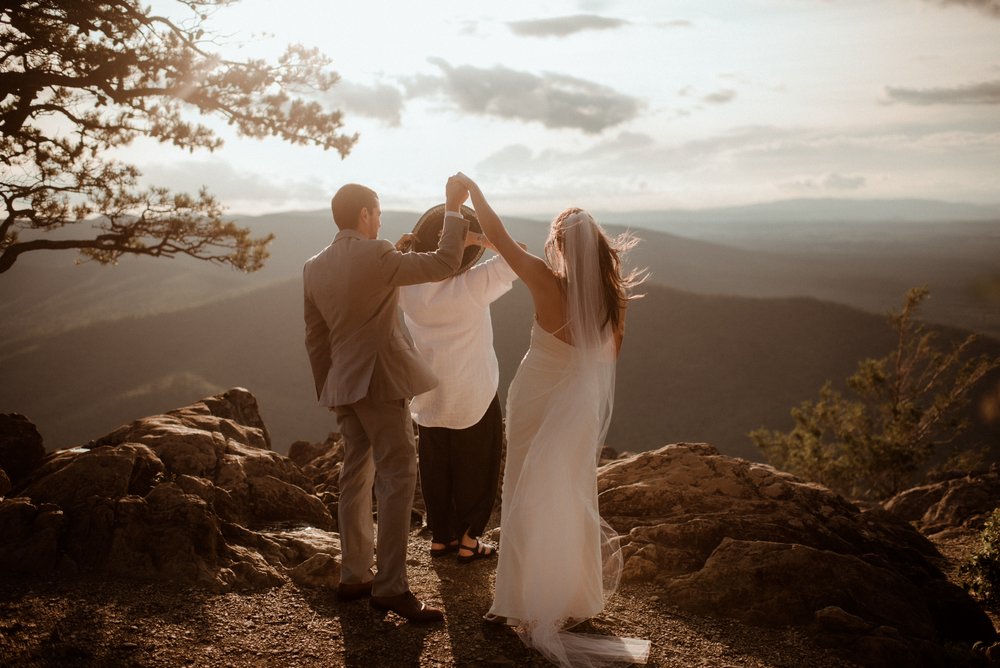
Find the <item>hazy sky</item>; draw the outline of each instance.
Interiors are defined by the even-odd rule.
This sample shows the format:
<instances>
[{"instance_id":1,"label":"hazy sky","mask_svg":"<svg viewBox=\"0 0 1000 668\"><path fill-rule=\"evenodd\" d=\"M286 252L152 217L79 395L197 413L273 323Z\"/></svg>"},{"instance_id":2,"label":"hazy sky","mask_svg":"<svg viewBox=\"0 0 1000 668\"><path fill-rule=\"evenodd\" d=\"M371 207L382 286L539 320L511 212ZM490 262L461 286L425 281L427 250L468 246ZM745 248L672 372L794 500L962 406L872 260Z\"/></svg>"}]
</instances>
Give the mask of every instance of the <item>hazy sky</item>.
<instances>
[{"instance_id":1,"label":"hazy sky","mask_svg":"<svg viewBox=\"0 0 1000 668\"><path fill-rule=\"evenodd\" d=\"M218 153L188 153L143 142L127 152L152 182L193 190L205 183L237 213L324 208L335 189L349 180L368 184L380 193L383 207L421 210L442 198L445 176L461 168L479 181L502 213L549 215L570 203L594 209L624 210L734 205L795 197L918 197L981 203L1000 203L1000 0L590 0L543 2L411 2L304 0L246 0L215 15L210 23L246 56L275 56L293 41L324 50L343 79L328 97L345 112L345 130L361 137L345 160L332 152L236 137L220 124L226 144Z\"/></svg>"}]
</instances>

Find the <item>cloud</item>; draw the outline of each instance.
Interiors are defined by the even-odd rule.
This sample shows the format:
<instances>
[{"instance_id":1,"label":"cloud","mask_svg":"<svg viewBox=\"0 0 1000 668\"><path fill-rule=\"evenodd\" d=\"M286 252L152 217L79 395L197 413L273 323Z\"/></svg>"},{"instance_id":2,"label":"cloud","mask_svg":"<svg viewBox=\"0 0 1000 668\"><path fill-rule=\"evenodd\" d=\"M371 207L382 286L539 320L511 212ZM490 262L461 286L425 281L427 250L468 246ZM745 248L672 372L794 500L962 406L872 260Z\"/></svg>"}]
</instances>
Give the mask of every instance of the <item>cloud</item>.
<instances>
[{"instance_id":1,"label":"cloud","mask_svg":"<svg viewBox=\"0 0 1000 668\"><path fill-rule=\"evenodd\" d=\"M154 163L140 166L143 173L142 183L166 187L179 192L197 193L204 186L224 204L251 202L263 202L277 204L294 200L307 200L322 201L329 197L328 188L317 181L292 180L277 182L255 173L237 170L230 164L219 159L189 160L173 164Z\"/></svg>"},{"instance_id":2,"label":"cloud","mask_svg":"<svg viewBox=\"0 0 1000 668\"><path fill-rule=\"evenodd\" d=\"M587 30L602 30L615 29L628 25L629 21L590 14L580 14L576 15L520 21L511 21L506 24L512 32L520 36L531 37L564 37Z\"/></svg>"},{"instance_id":3,"label":"cloud","mask_svg":"<svg viewBox=\"0 0 1000 668\"><path fill-rule=\"evenodd\" d=\"M702 97L704 102L712 104L725 104L731 102L736 96L736 91L729 89L721 89Z\"/></svg>"},{"instance_id":4,"label":"cloud","mask_svg":"<svg viewBox=\"0 0 1000 668\"><path fill-rule=\"evenodd\" d=\"M492 175L517 174L538 182L553 178L617 182L642 174L666 184L676 183L678 178L718 183L721 176L738 181L753 173L760 182L789 190L839 193L872 189L875 174L927 174L974 167L988 174L1000 146L1000 133L994 129L955 129L948 124L923 126L899 126L847 132L840 128L747 126L693 140L667 142L647 134L624 132L602 138L576 150L510 145L484 159L475 167ZM843 164L864 165L865 174L838 171Z\"/></svg>"},{"instance_id":5,"label":"cloud","mask_svg":"<svg viewBox=\"0 0 1000 668\"><path fill-rule=\"evenodd\" d=\"M431 63L440 68L442 76L421 75L407 82L407 91L411 98L440 93L464 112L515 120L540 122L547 128L570 128L594 135L636 117L644 106L641 101L600 84L562 74L548 73L537 75L500 66L489 69L466 66L453 67L441 59L431 59Z\"/></svg>"},{"instance_id":6,"label":"cloud","mask_svg":"<svg viewBox=\"0 0 1000 668\"><path fill-rule=\"evenodd\" d=\"M689 20L678 19L674 20L658 21L655 25L665 28L688 28L693 27L694 24Z\"/></svg>"},{"instance_id":7,"label":"cloud","mask_svg":"<svg viewBox=\"0 0 1000 668\"><path fill-rule=\"evenodd\" d=\"M541 166L540 162L531 148L522 144L514 144L503 147L489 156L476 165L477 170L492 173L513 173L522 172L527 168L531 168L536 172Z\"/></svg>"},{"instance_id":8,"label":"cloud","mask_svg":"<svg viewBox=\"0 0 1000 668\"><path fill-rule=\"evenodd\" d=\"M347 112L379 120L390 126L396 127L400 125L403 102L403 97L401 92L398 88L384 84L377 84L370 86L342 80L329 92L329 99L331 103Z\"/></svg>"},{"instance_id":9,"label":"cloud","mask_svg":"<svg viewBox=\"0 0 1000 668\"><path fill-rule=\"evenodd\" d=\"M571 147L564 142L547 147L526 143L508 145L475 164L472 172L496 189L503 206L536 213L572 201L589 208L655 208L673 200L687 207L769 200L792 196L854 196L901 197L954 197L954 182L961 180L968 193L995 192L994 168L1000 143L1000 131L994 121L975 119L964 122L905 123L866 127L786 127L759 125L733 128L725 132L686 140L680 135L673 139L629 131L607 133Z\"/></svg>"},{"instance_id":10,"label":"cloud","mask_svg":"<svg viewBox=\"0 0 1000 668\"><path fill-rule=\"evenodd\" d=\"M656 144L655 138L645 133L621 132L615 137L604 139L580 151L573 152L550 148L536 151L523 144L510 144L493 153L476 165L477 169L495 174L510 173L538 174L549 171L554 172L570 172L584 165L610 164L636 157L647 151Z\"/></svg>"},{"instance_id":11,"label":"cloud","mask_svg":"<svg viewBox=\"0 0 1000 668\"><path fill-rule=\"evenodd\" d=\"M886 92L892 102L897 102L915 105L934 105L938 104L959 105L977 105L982 104L991 105L1000 104L1000 80L946 88L936 88L918 89L887 86Z\"/></svg>"},{"instance_id":12,"label":"cloud","mask_svg":"<svg viewBox=\"0 0 1000 668\"><path fill-rule=\"evenodd\" d=\"M840 190L856 190L862 188L866 183L866 178L862 176L846 176L836 173L832 173L825 176L822 181L822 185L826 188Z\"/></svg>"},{"instance_id":13,"label":"cloud","mask_svg":"<svg viewBox=\"0 0 1000 668\"><path fill-rule=\"evenodd\" d=\"M995 18L1000 18L1000 0L932 0L939 4L944 6L955 5L969 7L980 11Z\"/></svg>"}]
</instances>

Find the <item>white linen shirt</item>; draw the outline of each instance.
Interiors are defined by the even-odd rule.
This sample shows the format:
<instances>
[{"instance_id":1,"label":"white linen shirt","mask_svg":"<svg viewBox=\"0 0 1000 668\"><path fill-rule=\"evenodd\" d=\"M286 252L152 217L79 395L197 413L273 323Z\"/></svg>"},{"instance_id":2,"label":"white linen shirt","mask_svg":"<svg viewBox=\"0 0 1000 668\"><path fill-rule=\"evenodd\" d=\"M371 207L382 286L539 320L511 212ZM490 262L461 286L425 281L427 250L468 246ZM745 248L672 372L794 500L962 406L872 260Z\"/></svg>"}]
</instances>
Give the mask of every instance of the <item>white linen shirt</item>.
<instances>
[{"instance_id":1,"label":"white linen shirt","mask_svg":"<svg viewBox=\"0 0 1000 668\"><path fill-rule=\"evenodd\" d=\"M399 304L417 349L439 379L437 387L411 399L411 412L414 420L421 426L463 429L474 425L482 418L496 394L499 380L498 363L494 349L490 304L511 289L516 274L501 257L496 256L460 274L441 281L404 286L399 289Z\"/></svg>"}]
</instances>

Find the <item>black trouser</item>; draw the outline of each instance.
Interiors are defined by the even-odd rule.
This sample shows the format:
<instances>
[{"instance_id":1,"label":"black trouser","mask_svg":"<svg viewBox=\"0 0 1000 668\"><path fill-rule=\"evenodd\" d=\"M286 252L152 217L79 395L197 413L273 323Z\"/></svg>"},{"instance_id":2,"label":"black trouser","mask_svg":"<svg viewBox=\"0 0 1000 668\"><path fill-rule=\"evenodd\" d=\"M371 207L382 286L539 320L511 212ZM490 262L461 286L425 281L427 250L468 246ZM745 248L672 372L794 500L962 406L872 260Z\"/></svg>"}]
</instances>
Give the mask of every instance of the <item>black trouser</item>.
<instances>
[{"instance_id":1,"label":"black trouser","mask_svg":"<svg viewBox=\"0 0 1000 668\"><path fill-rule=\"evenodd\" d=\"M418 444L420 481L433 542L447 544L459 538L466 532L473 538L481 535L491 514L496 495L500 471L503 437L503 426L499 398L495 397L479 422L465 429L418 426L419 438Z\"/></svg>"}]
</instances>

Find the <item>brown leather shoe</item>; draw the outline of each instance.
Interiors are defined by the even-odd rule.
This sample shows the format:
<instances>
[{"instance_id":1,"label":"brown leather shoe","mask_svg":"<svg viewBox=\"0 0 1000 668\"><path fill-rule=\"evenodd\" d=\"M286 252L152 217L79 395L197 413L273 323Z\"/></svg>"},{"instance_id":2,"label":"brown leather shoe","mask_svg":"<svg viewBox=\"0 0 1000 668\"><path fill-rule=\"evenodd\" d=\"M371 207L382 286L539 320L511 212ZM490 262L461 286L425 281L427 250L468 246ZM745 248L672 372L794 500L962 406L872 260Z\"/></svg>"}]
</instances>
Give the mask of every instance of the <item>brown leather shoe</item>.
<instances>
[{"instance_id":1,"label":"brown leather shoe","mask_svg":"<svg viewBox=\"0 0 1000 668\"><path fill-rule=\"evenodd\" d=\"M399 595L386 597L372 596L370 600L371 607L380 610L391 611L405 618L409 621L418 623L443 621L444 616L441 610L427 606L418 600L412 592L408 591Z\"/></svg>"},{"instance_id":2,"label":"brown leather shoe","mask_svg":"<svg viewBox=\"0 0 1000 668\"><path fill-rule=\"evenodd\" d=\"M371 596L372 590L372 581L360 583L342 583L338 584L336 594L339 601L352 601Z\"/></svg>"}]
</instances>

